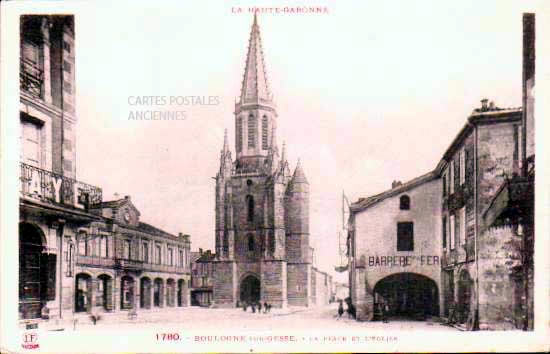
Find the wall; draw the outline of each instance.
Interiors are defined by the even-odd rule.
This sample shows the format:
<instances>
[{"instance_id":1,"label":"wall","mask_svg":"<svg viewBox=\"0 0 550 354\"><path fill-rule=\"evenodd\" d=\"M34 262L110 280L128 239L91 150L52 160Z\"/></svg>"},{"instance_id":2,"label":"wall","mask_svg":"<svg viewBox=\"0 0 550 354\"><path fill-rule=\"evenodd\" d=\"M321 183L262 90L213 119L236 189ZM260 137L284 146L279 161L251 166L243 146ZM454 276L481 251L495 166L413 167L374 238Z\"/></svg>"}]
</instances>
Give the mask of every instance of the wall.
<instances>
[{"instance_id":1,"label":"wall","mask_svg":"<svg viewBox=\"0 0 550 354\"><path fill-rule=\"evenodd\" d=\"M368 301L377 282L387 276L398 273L409 272L426 276L435 282L440 290L441 210L440 211L442 188L440 179L436 179L424 183L410 190L392 197L387 198L368 208L355 214L355 239L357 268L352 284L356 284L354 304L359 307L364 306L364 301ZM414 251L397 251L397 222L414 222ZM410 210L400 210L400 197L405 194L410 197ZM390 255L391 262L387 261Z\"/></svg>"}]
</instances>

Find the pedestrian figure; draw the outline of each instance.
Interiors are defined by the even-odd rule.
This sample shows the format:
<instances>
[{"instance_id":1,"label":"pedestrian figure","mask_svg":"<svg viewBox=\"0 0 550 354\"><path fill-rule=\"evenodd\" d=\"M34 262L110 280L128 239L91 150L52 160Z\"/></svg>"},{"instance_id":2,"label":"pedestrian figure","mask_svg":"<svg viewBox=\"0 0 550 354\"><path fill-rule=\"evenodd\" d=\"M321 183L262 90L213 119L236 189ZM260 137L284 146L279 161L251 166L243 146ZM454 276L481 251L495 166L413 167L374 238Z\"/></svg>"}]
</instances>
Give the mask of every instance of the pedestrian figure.
<instances>
[{"instance_id":1,"label":"pedestrian figure","mask_svg":"<svg viewBox=\"0 0 550 354\"><path fill-rule=\"evenodd\" d=\"M389 310L389 306L387 302L384 302L382 306L382 321L383 323L387 323L389 322L388 320Z\"/></svg>"},{"instance_id":2,"label":"pedestrian figure","mask_svg":"<svg viewBox=\"0 0 550 354\"><path fill-rule=\"evenodd\" d=\"M264 302L264 313L267 313L268 309L268 305L267 302Z\"/></svg>"},{"instance_id":3,"label":"pedestrian figure","mask_svg":"<svg viewBox=\"0 0 550 354\"><path fill-rule=\"evenodd\" d=\"M247 303L245 302L243 302L243 311L246 312L247 310Z\"/></svg>"},{"instance_id":4,"label":"pedestrian figure","mask_svg":"<svg viewBox=\"0 0 550 354\"><path fill-rule=\"evenodd\" d=\"M255 305L253 302L251 305L252 313L255 313L256 311Z\"/></svg>"},{"instance_id":5,"label":"pedestrian figure","mask_svg":"<svg viewBox=\"0 0 550 354\"><path fill-rule=\"evenodd\" d=\"M339 302L338 311L338 319L341 318L342 314L343 314L344 310L343 306L342 301Z\"/></svg>"},{"instance_id":6,"label":"pedestrian figure","mask_svg":"<svg viewBox=\"0 0 550 354\"><path fill-rule=\"evenodd\" d=\"M262 303L260 302L258 302L258 313L261 313L262 311Z\"/></svg>"}]
</instances>

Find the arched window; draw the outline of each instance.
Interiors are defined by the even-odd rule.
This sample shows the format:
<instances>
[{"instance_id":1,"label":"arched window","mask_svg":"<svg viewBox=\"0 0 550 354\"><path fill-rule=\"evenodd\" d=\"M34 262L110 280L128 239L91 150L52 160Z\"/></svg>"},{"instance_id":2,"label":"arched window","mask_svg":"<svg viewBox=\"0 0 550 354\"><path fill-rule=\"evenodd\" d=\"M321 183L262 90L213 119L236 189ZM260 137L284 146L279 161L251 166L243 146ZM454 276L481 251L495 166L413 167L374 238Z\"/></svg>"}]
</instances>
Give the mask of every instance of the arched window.
<instances>
[{"instance_id":1,"label":"arched window","mask_svg":"<svg viewBox=\"0 0 550 354\"><path fill-rule=\"evenodd\" d=\"M253 149L256 145L256 118L251 114L248 118L248 147Z\"/></svg>"},{"instance_id":2,"label":"arched window","mask_svg":"<svg viewBox=\"0 0 550 354\"><path fill-rule=\"evenodd\" d=\"M253 196L249 195L248 194L246 198L247 208L247 220L251 222L252 221L254 220L254 209L255 205L254 204L254 200Z\"/></svg>"},{"instance_id":3,"label":"arched window","mask_svg":"<svg viewBox=\"0 0 550 354\"><path fill-rule=\"evenodd\" d=\"M251 234L249 234L248 237L248 251L254 251L255 245L254 236Z\"/></svg>"},{"instance_id":4,"label":"arched window","mask_svg":"<svg viewBox=\"0 0 550 354\"><path fill-rule=\"evenodd\" d=\"M408 195L404 195L400 197L400 210L409 210L410 208L410 199Z\"/></svg>"},{"instance_id":5,"label":"arched window","mask_svg":"<svg viewBox=\"0 0 550 354\"><path fill-rule=\"evenodd\" d=\"M268 118L265 114L262 118L262 149L267 150L268 148Z\"/></svg>"},{"instance_id":6,"label":"arched window","mask_svg":"<svg viewBox=\"0 0 550 354\"><path fill-rule=\"evenodd\" d=\"M268 242L269 250L272 254L273 253L275 252L275 238L274 231L270 230L269 233L269 238Z\"/></svg>"},{"instance_id":7,"label":"arched window","mask_svg":"<svg viewBox=\"0 0 550 354\"><path fill-rule=\"evenodd\" d=\"M241 152L242 150L243 137L242 132L242 120L243 120L242 116L238 116L240 117L237 117L236 126L236 146L237 152Z\"/></svg>"}]
</instances>

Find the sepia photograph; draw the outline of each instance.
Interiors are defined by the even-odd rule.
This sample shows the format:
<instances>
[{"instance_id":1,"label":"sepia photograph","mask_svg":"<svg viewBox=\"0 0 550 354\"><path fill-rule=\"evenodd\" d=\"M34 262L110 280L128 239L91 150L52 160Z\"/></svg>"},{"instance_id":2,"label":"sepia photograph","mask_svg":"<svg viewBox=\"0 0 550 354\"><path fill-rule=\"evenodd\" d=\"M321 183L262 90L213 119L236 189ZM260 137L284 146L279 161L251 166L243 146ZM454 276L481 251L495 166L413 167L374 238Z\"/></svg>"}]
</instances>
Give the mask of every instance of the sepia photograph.
<instances>
[{"instance_id":1,"label":"sepia photograph","mask_svg":"<svg viewBox=\"0 0 550 354\"><path fill-rule=\"evenodd\" d=\"M218 352L549 351L549 190L544 115L548 111L544 80L548 82L548 5L538 1L340 1L118 1L5 1L0 4L1 70L1 274L2 352ZM541 154L536 174L535 153Z\"/></svg>"}]
</instances>

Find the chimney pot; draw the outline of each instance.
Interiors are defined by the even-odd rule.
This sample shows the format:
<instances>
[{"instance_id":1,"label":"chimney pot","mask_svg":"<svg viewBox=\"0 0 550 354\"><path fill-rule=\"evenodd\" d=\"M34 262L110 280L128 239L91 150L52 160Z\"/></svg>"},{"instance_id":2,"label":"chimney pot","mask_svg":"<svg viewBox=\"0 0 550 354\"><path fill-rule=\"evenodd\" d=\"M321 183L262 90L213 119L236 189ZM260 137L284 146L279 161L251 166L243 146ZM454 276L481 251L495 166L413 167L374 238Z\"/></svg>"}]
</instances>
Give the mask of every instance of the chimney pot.
<instances>
[{"instance_id":1,"label":"chimney pot","mask_svg":"<svg viewBox=\"0 0 550 354\"><path fill-rule=\"evenodd\" d=\"M127 195L123 198L126 200L130 200L132 198L128 195Z\"/></svg>"},{"instance_id":2,"label":"chimney pot","mask_svg":"<svg viewBox=\"0 0 550 354\"><path fill-rule=\"evenodd\" d=\"M489 108L490 110L494 110L495 109L495 105L493 101L490 101L489 104Z\"/></svg>"},{"instance_id":3,"label":"chimney pot","mask_svg":"<svg viewBox=\"0 0 550 354\"><path fill-rule=\"evenodd\" d=\"M483 110L487 110L487 107L488 99L485 98L481 100L482 108Z\"/></svg>"}]
</instances>

